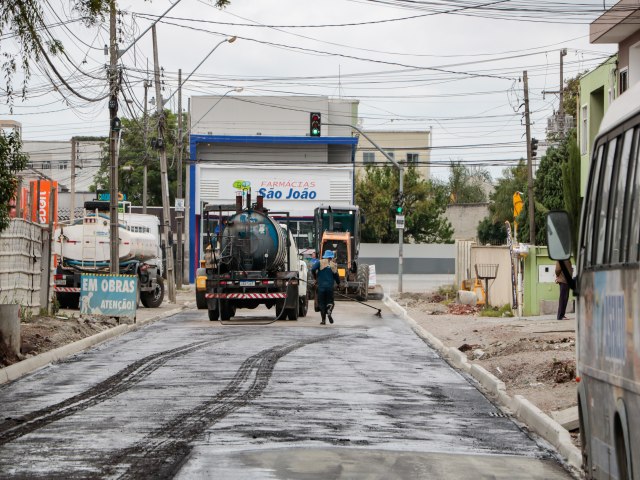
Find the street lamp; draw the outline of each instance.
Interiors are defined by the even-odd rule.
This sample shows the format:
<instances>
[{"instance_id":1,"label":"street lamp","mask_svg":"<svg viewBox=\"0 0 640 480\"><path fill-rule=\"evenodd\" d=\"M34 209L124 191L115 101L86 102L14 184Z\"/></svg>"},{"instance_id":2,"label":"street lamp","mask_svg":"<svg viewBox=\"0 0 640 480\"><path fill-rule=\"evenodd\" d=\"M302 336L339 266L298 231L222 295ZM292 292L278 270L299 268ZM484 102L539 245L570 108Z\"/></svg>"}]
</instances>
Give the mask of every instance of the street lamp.
<instances>
[{"instance_id":1,"label":"street lamp","mask_svg":"<svg viewBox=\"0 0 640 480\"><path fill-rule=\"evenodd\" d=\"M226 43L231 43L235 42L237 38L236 36L232 36L224 39L214 46L198 65L191 72L184 81L181 82L176 90L167 99L163 101L163 105L169 102L169 101L175 94L191 77L195 72L211 55L221 44Z\"/></svg>"}]
</instances>

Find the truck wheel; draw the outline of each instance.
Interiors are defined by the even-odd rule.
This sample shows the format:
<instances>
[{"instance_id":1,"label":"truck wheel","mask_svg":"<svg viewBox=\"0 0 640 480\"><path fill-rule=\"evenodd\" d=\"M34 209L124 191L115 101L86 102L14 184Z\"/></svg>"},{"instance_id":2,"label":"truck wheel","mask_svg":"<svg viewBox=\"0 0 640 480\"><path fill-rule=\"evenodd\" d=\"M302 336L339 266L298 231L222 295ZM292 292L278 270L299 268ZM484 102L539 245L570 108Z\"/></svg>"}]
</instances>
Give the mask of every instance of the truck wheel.
<instances>
[{"instance_id":1,"label":"truck wheel","mask_svg":"<svg viewBox=\"0 0 640 480\"><path fill-rule=\"evenodd\" d=\"M56 292L56 298L58 302L60 308L67 309L79 309L79 304L80 294L71 292L72 293L62 292Z\"/></svg>"},{"instance_id":2,"label":"truck wheel","mask_svg":"<svg viewBox=\"0 0 640 480\"><path fill-rule=\"evenodd\" d=\"M205 292L202 292L196 291L196 304L198 309L207 309L207 302L205 296Z\"/></svg>"},{"instance_id":3,"label":"truck wheel","mask_svg":"<svg viewBox=\"0 0 640 480\"><path fill-rule=\"evenodd\" d=\"M308 305L309 301L307 296L302 296L304 297L299 297L299 301L298 316L300 317L304 317L307 315L308 309Z\"/></svg>"},{"instance_id":4,"label":"truck wheel","mask_svg":"<svg viewBox=\"0 0 640 480\"><path fill-rule=\"evenodd\" d=\"M163 300L164 296L164 283L162 277L158 276L156 288L152 291L145 291L140 293L141 303L147 308L156 308L160 306Z\"/></svg>"},{"instance_id":5,"label":"truck wheel","mask_svg":"<svg viewBox=\"0 0 640 480\"><path fill-rule=\"evenodd\" d=\"M287 316L288 320L292 320L294 321L298 320L299 315L299 311L298 308L300 307L295 307L287 310Z\"/></svg>"},{"instance_id":6,"label":"truck wheel","mask_svg":"<svg viewBox=\"0 0 640 480\"><path fill-rule=\"evenodd\" d=\"M228 302L229 301L221 301L219 305L220 309L220 316L221 320L230 320L234 313L234 309L233 308Z\"/></svg>"},{"instance_id":7,"label":"truck wheel","mask_svg":"<svg viewBox=\"0 0 640 480\"><path fill-rule=\"evenodd\" d=\"M357 275L358 289L356 295L357 300L362 301L366 301L368 297L369 275L369 265L365 264L359 264L357 270Z\"/></svg>"},{"instance_id":8,"label":"truck wheel","mask_svg":"<svg viewBox=\"0 0 640 480\"><path fill-rule=\"evenodd\" d=\"M208 316L210 321L218 321L219 317L219 312L217 309L213 310L209 309L208 312Z\"/></svg>"}]
</instances>

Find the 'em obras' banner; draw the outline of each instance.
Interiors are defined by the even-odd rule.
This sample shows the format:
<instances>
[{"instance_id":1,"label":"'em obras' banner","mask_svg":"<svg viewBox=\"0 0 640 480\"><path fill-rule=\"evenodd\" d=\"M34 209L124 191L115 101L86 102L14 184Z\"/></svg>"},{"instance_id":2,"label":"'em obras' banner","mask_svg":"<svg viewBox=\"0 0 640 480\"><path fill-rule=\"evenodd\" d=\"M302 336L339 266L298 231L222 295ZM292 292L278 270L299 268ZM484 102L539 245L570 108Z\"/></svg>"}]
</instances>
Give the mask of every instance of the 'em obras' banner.
<instances>
[{"instance_id":1,"label":"'em obras' banner","mask_svg":"<svg viewBox=\"0 0 640 480\"><path fill-rule=\"evenodd\" d=\"M114 275L82 274L81 281L80 313L118 317L128 317L135 318L137 305L138 278L134 275Z\"/></svg>"}]
</instances>

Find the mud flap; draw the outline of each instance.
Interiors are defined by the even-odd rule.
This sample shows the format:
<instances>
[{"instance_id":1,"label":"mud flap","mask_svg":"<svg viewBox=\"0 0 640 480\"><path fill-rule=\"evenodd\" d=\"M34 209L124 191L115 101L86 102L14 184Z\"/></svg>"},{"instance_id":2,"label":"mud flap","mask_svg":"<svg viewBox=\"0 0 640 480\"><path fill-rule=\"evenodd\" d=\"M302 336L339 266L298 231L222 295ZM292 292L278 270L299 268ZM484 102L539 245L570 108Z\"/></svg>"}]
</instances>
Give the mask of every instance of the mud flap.
<instances>
[{"instance_id":1,"label":"mud flap","mask_svg":"<svg viewBox=\"0 0 640 480\"><path fill-rule=\"evenodd\" d=\"M298 285L293 285L289 284L287 287L285 304L285 308L288 309L294 308L297 309L298 307Z\"/></svg>"}]
</instances>

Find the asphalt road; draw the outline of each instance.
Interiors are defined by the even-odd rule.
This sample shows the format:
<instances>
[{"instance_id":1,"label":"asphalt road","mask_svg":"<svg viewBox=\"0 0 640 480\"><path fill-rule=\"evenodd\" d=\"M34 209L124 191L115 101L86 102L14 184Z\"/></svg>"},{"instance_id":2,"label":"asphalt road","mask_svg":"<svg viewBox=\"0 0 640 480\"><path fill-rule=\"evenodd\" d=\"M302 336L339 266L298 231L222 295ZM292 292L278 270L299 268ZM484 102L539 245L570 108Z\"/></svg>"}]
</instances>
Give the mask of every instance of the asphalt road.
<instances>
[{"instance_id":1,"label":"asphalt road","mask_svg":"<svg viewBox=\"0 0 640 480\"><path fill-rule=\"evenodd\" d=\"M370 302L384 311L379 319L373 310L353 302L338 302L333 325L319 326L319 314L311 312L305 319L262 325L227 326L208 321L206 311L189 310L148 326L0 388L0 478L352 479L560 479L569 478L551 451L537 443L490 402L465 377L451 368L380 302ZM238 312L254 319L272 319L271 311L251 310Z\"/></svg>"}]
</instances>

